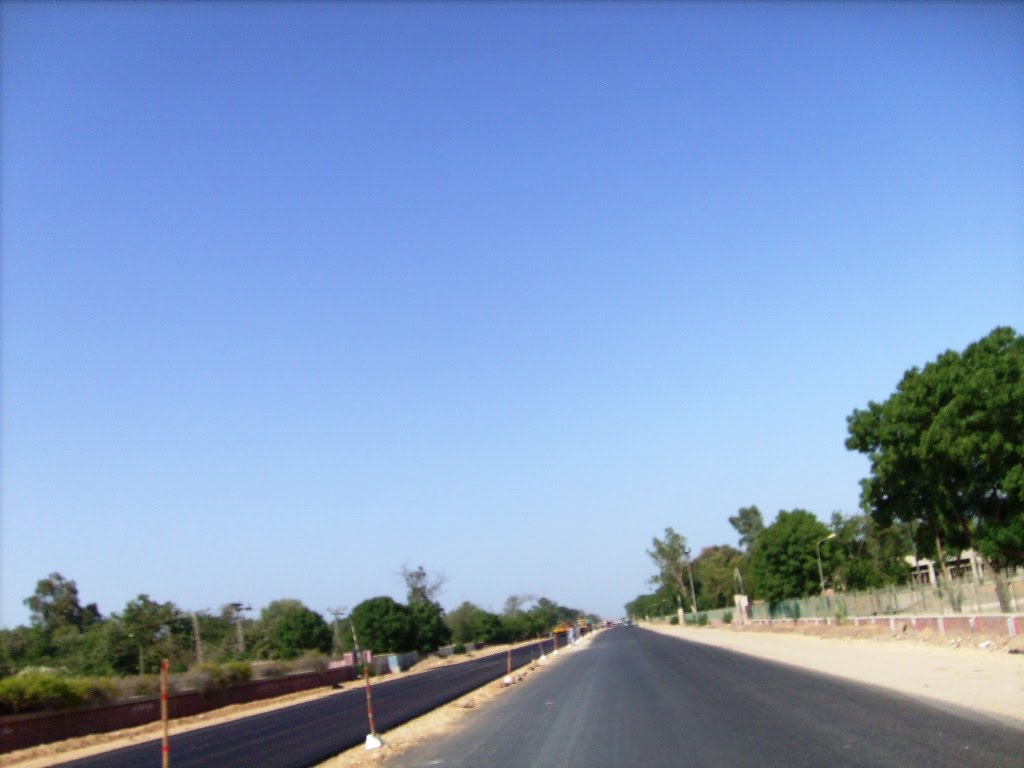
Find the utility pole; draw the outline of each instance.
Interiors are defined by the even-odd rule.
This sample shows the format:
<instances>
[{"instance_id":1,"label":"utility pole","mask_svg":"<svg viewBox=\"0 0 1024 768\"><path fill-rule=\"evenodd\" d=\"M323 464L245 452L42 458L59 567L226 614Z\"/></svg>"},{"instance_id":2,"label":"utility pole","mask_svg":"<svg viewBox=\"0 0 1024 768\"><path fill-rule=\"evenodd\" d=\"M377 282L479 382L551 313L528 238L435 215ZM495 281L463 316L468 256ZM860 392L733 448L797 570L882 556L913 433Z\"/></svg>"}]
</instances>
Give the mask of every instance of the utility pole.
<instances>
[{"instance_id":1,"label":"utility pole","mask_svg":"<svg viewBox=\"0 0 1024 768\"><path fill-rule=\"evenodd\" d=\"M192 611L191 615L197 662L199 664L203 664L204 662L203 646L202 645L200 625L196 611Z\"/></svg>"},{"instance_id":2,"label":"utility pole","mask_svg":"<svg viewBox=\"0 0 1024 768\"><path fill-rule=\"evenodd\" d=\"M326 609L334 618L333 637L334 655L340 655L342 651L341 628L341 620L345 615L347 611L347 607L336 607Z\"/></svg>"},{"instance_id":3,"label":"utility pole","mask_svg":"<svg viewBox=\"0 0 1024 768\"><path fill-rule=\"evenodd\" d=\"M239 656L244 655L245 649L244 638L242 624L242 611L251 611L251 606L240 602L229 603L229 607L233 610L235 617L237 641L237 645Z\"/></svg>"}]
</instances>

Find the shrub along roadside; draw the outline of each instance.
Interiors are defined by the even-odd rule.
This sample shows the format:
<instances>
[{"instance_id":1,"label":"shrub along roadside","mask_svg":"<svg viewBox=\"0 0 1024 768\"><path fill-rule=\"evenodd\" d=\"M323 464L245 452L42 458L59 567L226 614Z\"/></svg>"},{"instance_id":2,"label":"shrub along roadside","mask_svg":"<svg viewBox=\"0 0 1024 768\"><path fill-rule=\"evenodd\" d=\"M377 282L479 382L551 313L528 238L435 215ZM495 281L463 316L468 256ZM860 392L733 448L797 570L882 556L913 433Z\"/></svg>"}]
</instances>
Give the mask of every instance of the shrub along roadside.
<instances>
[{"instance_id":1,"label":"shrub along roadside","mask_svg":"<svg viewBox=\"0 0 1024 768\"><path fill-rule=\"evenodd\" d=\"M76 708L112 702L119 696L117 686L108 678L69 678L46 672L33 672L0 680L0 714L17 714L35 711Z\"/></svg>"}]
</instances>

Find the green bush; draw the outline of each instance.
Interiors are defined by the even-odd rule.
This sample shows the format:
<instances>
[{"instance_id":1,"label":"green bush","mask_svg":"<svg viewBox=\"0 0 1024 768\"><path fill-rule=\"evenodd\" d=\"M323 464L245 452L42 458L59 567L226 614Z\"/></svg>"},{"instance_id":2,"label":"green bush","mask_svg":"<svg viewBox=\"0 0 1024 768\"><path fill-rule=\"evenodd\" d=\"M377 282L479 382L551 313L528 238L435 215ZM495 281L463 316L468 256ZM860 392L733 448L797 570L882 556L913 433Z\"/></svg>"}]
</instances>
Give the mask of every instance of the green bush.
<instances>
[{"instance_id":1,"label":"green bush","mask_svg":"<svg viewBox=\"0 0 1024 768\"><path fill-rule=\"evenodd\" d=\"M467 651L465 644L461 643L458 643L453 646L453 654L465 654Z\"/></svg>"},{"instance_id":2,"label":"green bush","mask_svg":"<svg viewBox=\"0 0 1024 768\"><path fill-rule=\"evenodd\" d=\"M109 680L102 678L72 678L46 673L33 672L0 680L0 714L12 714L57 709L67 709L105 703L117 698L117 689Z\"/></svg>"},{"instance_id":3,"label":"green bush","mask_svg":"<svg viewBox=\"0 0 1024 768\"><path fill-rule=\"evenodd\" d=\"M708 617L706 612L700 612L697 617L697 625L702 627L708 625Z\"/></svg>"},{"instance_id":4,"label":"green bush","mask_svg":"<svg viewBox=\"0 0 1024 768\"><path fill-rule=\"evenodd\" d=\"M726 611L722 617L722 622L726 624L731 624L733 619L733 615L731 611Z\"/></svg>"},{"instance_id":5,"label":"green bush","mask_svg":"<svg viewBox=\"0 0 1024 768\"><path fill-rule=\"evenodd\" d=\"M675 616L675 615L670 617L670 624L673 625L677 625L679 624L679 620L678 616Z\"/></svg>"}]
</instances>

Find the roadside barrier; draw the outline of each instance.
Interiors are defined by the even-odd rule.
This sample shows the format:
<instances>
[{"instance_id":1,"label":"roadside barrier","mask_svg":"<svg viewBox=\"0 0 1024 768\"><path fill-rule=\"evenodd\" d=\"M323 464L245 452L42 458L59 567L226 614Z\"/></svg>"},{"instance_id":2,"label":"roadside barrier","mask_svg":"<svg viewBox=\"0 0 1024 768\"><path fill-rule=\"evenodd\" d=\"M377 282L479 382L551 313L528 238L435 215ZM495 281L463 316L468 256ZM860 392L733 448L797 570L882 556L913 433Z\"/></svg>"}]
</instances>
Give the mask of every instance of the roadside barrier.
<instances>
[{"instance_id":1,"label":"roadside barrier","mask_svg":"<svg viewBox=\"0 0 1024 768\"><path fill-rule=\"evenodd\" d=\"M0 753L26 748L40 744L147 724L161 719L161 698L156 697L87 709L63 711L38 712L0 717ZM198 691L169 695L167 701L169 718L186 717L233 704L239 704L335 684L356 679L354 668L345 666L318 673L309 673L249 683L218 690Z\"/></svg>"},{"instance_id":2,"label":"roadside barrier","mask_svg":"<svg viewBox=\"0 0 1024 768\"><path fill-rule=\"evenodd\" d=\"M1004 615L947 615L850 617L840 621L833 618L807 618L751 619L747 623L751 625L770 626L817 625L886 626L893 632L911 630L918 633L927 630L934 631L941 636L952 634L984 634L1018 636L1024 631L1024 614Z\"/></svg>"}]
</instances>

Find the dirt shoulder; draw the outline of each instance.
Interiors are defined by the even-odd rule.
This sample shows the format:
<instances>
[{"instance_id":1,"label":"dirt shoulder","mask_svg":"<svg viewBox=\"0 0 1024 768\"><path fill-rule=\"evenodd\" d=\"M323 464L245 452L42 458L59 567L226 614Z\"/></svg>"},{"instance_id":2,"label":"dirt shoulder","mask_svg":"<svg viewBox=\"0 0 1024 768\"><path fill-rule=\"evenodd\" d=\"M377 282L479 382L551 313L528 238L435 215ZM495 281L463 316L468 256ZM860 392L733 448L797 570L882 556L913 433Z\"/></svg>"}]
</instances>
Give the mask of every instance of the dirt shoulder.
<instances>
[{"instance_id":1,"label":"dirt shoulder","mask_svg":"<svg viewBox=\"0 0 1024 768\"><path fill-rule=\"evenodd\" d=\"M1008 653L1009 648L1019 645L977 638L944 638L940 645L930 638L910 639L898 635L869 637L860 632L844 633L842 627L821 628L814 632L789 630L773 631L744 628L698 628L644 623L643 627L662 633L857 681L885 687L937 703L957 705L1024 725L1024 655Z\"/></svg>"}]
</instances>

